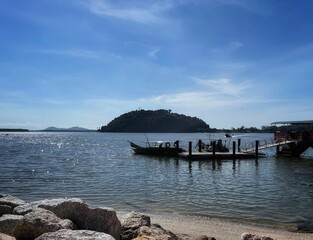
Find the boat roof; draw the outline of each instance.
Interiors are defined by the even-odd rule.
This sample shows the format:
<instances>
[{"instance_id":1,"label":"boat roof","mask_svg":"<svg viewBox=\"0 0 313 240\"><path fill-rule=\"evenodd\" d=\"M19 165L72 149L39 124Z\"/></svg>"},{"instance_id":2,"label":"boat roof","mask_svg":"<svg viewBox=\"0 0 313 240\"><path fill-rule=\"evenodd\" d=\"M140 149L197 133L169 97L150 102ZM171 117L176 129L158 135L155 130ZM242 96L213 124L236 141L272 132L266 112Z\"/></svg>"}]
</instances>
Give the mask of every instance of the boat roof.
<instances>
[{"instance_id":1,"label":"boat roof","mask_svg":"<svg viewBox=\"0 0 313 240\"><path fill-rule=\"evenodd\" d=\"M286 124L291 125L311 125L313 124L313 120L304 120L300 121L280 121L271 123L271 125L288 125Z\"/></svg>"}]
</instances>

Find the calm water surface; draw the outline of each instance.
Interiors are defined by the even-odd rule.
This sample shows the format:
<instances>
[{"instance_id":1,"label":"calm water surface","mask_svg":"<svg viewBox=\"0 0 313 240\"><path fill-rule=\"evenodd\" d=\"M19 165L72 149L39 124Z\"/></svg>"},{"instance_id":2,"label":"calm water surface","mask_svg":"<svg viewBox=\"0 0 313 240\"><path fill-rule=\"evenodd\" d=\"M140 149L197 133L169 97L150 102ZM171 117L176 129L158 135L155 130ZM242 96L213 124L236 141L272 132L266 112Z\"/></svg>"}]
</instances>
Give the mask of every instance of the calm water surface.
<instances>
[{"instance_id":1,"label":"calm water surface","mask_svg":"<svg viewBox=\"0 0 313 240\"><path fill-rule=\"evenodd\" d=\"M275 149L266 150L267 157L260 159L240 160L198 161L190 162L182 159L149 157L133 154L127 140L141 143L146 140L144 134L106 133L31 133L0 133L0 192L10 194L21 198L27 201L32 201L46 198L65 197L77 197L95 205L111 207L117 210L126 211L133 210L142 212L173 213L227 218L237 220L243 220L273 224L301 224L307 228L311 228L313 220L313 155L311 151L306 152L302 158L275 158ZM182 140L182 146L187 146L190 141L224 138L223 134L148 134L149 140ZM240 137L243 144L258 139L271 139L273 134L245 134Z\"/></svg>"}]
</instances>

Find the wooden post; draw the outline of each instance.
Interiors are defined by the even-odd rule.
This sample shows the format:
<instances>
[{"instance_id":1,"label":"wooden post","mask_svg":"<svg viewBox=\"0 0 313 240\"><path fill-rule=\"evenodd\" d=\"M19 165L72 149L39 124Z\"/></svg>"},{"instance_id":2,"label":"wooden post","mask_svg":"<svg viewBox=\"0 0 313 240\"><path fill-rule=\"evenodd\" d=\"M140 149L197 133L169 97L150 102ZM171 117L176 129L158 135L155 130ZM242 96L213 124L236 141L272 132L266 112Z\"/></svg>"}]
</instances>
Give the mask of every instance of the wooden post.
<instances>
[{"instance_id":1,"label":"wooden post","mask_svg":"<svg viewBox=\"0 0 313 240\"><path fill-rule=\"evenodd\" d=\"M240 149L241 142L241 139L238 139L238 152L242 151Z\"/></svg>"},{"instance_id":2,"label":"wooden post","mask_svg":"<svg viewBox=\"0 0 313 240\"><path fill-rule=\"evenodd\" d=\"M193 142L189 141L189 158L191 158L192 154L192 143Z\"/></svg>"},{"instance_id":3,"label":"wooden post","mask_svg":"<svg viewBox=\"0 0 313 240\"><path fill-rule=\"evenodd\" d=\"M213 141L212 144L212 150L213 156L215 156L216 146L216 141Z\"/></svg>"},{"instance_id":4,"label":"wooden post","mask_svg":"<svg viewBox=\"0 0 313 240\"><path fill-rule=\"evenodd\" d=\"M198 143L198 151L201 152L202 150L202 140L199 140Z\"/></svg>"},{"instance_id":5,"label":"wooden post","mask_svg":"<svg viewBox=\"0 0 313 240\"><path fill-rule=\"evenodd\" d=\"M280 145L276 146L276 154L277 156L280 152L280 146L278 146Z\"/></svg>"},{"instance_id":6,"label":"wooden post","mask_svg":"<svg viewBox=\"0 0 313 240\"><path fill-rule=\"evenodd\" d=\"M233 141L233 156L235 156L236 152L236 143L237 142Z\"/></svg>"},{"instance_id":7,"label":"wooden post","mask_svg":"<svg viewBox=\"0 0 313 240\"><path fill-rule=\"evenodd\" d=\"M258 150L259 144L259 140L256 140L255 147L255 152L257 159L258 157Z\"/></svg>"}]
</instances>

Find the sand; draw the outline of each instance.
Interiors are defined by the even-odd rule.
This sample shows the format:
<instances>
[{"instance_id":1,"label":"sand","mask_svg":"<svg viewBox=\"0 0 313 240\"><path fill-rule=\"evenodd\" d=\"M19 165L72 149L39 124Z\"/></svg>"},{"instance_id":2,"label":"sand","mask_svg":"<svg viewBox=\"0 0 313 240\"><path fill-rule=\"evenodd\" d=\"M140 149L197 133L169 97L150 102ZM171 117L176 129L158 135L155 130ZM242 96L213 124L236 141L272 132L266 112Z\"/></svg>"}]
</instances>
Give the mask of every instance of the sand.
<instances>
[{"instance_id":1,"label":"sand","mask_svg":"<svg viewBox=\"0 0 313 240\"><path fill-rule=\"evenodd\" d=\"M149 214L145 214L151 217L151 223L161 225L164 229L169 230L176 234L186 234L193 237L204 235L215 238L218 240L240 240L242 233L250 233L259 235L263 236L267 236L277 240L313 240L313 233L302 233L292 232L278 227L274 227L266 226L244 223L238 223L225 220L209 218L177 215L169 215Z\"/></svg>"}]
</instances>

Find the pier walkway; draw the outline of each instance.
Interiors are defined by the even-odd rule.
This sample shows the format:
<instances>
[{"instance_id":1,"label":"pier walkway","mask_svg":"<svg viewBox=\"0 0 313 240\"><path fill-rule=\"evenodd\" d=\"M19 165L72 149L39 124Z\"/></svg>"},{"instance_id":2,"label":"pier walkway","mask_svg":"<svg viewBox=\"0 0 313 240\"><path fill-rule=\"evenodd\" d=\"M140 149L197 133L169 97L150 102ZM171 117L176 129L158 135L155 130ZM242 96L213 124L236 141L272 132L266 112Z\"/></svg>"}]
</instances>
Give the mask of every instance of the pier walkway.
<instances>
[{"instance_id":1,"label":"pier walkway","mask_svg":"<svg viewBox=\"0 0 313 240\"><path fill-rule=\"evenodd\" d=\"M228 152L218 152L214 153L210 152L192 152L191 156L188 152L183 152L178 154L178 156L185 159L194 160L201 160L220 159L254 159L259 157L261 156L258 156L254 153L244 153L238 152L234 153Z\"/></svg>"},{"instance_id":2,"label":"pier walkway","mask_svg":"<svg viewBox=\"0 0 313 240\"><path fill-rule=\"evenodd\" d=\"M242 147L240 152L245 153L251 153L256 151L256 146L257 142L258 142L258 150L261 150L276 147L281 146L287 144L296 143L300 141L301 140L294 139L290 140L284 139L280 139L279 141L273 139L269 140L262 140L255 142L256 141L245 144L245 145L246 146Z\"/></svg>"}]
</instances>

